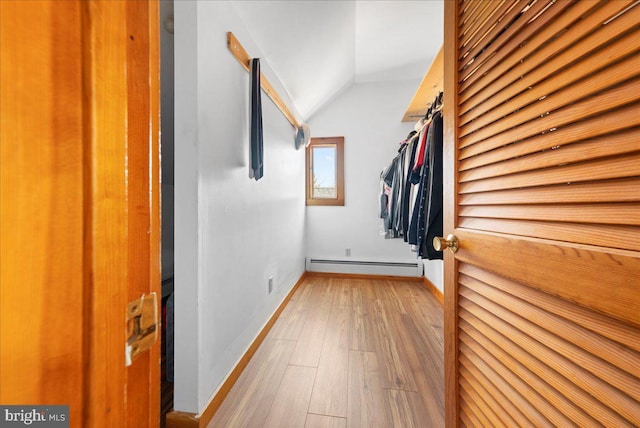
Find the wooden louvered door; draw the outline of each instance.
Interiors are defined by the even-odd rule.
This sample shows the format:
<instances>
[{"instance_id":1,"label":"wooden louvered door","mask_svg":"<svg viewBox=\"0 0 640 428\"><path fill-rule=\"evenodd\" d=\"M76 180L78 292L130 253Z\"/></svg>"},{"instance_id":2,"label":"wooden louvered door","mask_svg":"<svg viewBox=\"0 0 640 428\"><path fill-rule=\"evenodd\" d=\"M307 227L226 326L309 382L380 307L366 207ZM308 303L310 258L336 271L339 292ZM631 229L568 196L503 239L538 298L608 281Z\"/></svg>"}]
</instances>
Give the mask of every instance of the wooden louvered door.
<instances>
[{"instance_id":1,"label":"wooden louvered door","mask_svg":"<svg viewBox=\"0 0 640 428\"><path fill-rule=\"evenodd\" d=\"M445 219L444 232L457 235L461 248L455 253L445 252L445 301L447 426L640 426L640 3L635 1L508 0L500 1L445 1Z\"/></svg>"}]
</instances>

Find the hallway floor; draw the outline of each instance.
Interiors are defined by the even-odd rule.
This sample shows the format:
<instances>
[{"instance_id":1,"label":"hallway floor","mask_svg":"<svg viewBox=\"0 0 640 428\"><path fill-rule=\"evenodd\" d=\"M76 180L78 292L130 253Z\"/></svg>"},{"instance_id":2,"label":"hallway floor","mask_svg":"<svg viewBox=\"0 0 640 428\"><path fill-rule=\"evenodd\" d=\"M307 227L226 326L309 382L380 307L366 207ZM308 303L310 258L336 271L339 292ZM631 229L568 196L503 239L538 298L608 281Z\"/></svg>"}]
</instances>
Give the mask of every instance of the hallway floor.
<instances>
[{"instance_id":1,"label":"hallway floor","mask_svg":"<svg viewBox=\"0 0 640 428\"><path fill-rule=\"evenodd\" d=\"M286 427L296 428L325 427L444 427L443 306L421 282L331 278L309 275L298 289L208 426L229 428Z\"/></svg>"}]
</instances>

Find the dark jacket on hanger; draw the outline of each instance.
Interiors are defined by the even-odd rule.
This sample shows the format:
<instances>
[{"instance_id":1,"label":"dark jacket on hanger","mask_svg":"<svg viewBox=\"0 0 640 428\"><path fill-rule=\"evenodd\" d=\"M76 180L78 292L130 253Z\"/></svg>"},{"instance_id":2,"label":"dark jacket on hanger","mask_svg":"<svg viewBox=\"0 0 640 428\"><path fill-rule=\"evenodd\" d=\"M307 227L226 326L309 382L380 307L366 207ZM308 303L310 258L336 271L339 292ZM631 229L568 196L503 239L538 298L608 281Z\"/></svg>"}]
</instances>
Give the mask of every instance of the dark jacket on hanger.
<instances>
[{"instance_id":1,"label":"dark jacket on hanger","mask_svg":"<svg viewBox=\"0 0 640 428\"><path fill-rule=\"evenodd\" d=\"M428 136L428 158L424 160L428 163L426 185L426 201L423 207L422 218L422 222L418 223L425 229L419 232L418 252L420 257L428 259L443 259L443 252L434 250L432 242L434 237L443 235L443 146L442 117L441 112L434 113Z\"/></svg>"}]
</instances>

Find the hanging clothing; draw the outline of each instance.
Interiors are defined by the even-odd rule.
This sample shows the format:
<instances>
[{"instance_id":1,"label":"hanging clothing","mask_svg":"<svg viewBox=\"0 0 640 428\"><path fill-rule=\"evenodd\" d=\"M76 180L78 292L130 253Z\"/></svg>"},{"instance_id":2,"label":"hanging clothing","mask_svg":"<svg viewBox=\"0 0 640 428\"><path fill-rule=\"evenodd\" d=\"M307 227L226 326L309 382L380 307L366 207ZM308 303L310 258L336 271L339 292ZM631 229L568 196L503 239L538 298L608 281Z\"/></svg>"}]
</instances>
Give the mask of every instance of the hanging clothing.
<instances>
[{"instance_id":1,"label":"hanging clothing","mask_svg":"<svg viewBox=\"0 0 640 428\"><path fill-rule=\"evenodd\" d=\"M409 159L408 158L411 151L412 143L411 136L416 132L411 132L406 140L402 141L398 154L387 167L381 172L380 199L380 210L379 215L383 220L383 235L387 238L398 238L404 236L407 222L403 217L404 201L406 197L406 182Z\"/></svg>"},{"instance_id":2,"label":"hanging clothing","mask_svg":"<svg viewBox=\"0 0 640 428\"><path fill-rule=\"evenodd\" d=\"M432 259L443 259L443 252L434 250L432 243L434 237L443 235L443 168L442 163L443 149L442 116L440 112L436 112L433 117L428 136L428 149L425 163L428 162L428 168L424 168L425 173L425 199L422 210L418 214L419 221L418 244L418 254L421 258Z\"/></svg>"},{"instance_id":3,"label":"hanging clothing","mask_svg":"<svg viewBox=\"0 0 640 428\"><path fill-rule=\"evenodd\" d=\"M414 200L414 194L412 182L409 180L414 167L414 160L418 145L417 139L413 139L406 150L408 154L407 157L405 182L403 190L402 207L401 213L402 217L403 235L403 241L408 242L410 223L410 209L412 200Z\"/></svg>"},{"instance_id":4,"label":"hanging clothing","mask_svg":"<svg viewBox=\"0 0 640 428\"><path fill-rule=\"evenodd\" d=\"M441 105L441 94L432 104L424 118L417 124L415 130L403 142L398 154L387 168L382 171L380 179L380 202L379 215L383 220L383 235L387 238L403 237L404 241L409 243L419 258L434 259L443 259L443 253L435 251L432 245L433 237L442 235L443 226L442 203L442 156L443 134L442 115L439 109Z\"/></svg>"},{"instance_id":5,"label":"hanging clothing","mask_svg":"<svg viewBox=\"0 0 640 428\"><path fill-rule=\"evenodd\" d=\"M413 246L412 250L416 252L421 243L424 232L424 211L428 196L427 194L428 186L427 180L429 175L429 162L425 162L425 157L427 157L429 152L428 147L429 139L428 134L433 131L430 123L423 130L425 133L424 144L418 148L418 152L422 149L422 157L415 159L421 166L412 171L412 180L418 185L416 195L415 201L412 212L409 233L408 243Z\"/></svg>"},{"instance_id":6,"label":"hanging clothing","mask_svg":"<svg viewBox=\"0 0 640 428\"><path fill-rule=\"evenodd\" d=\"M253 58L251 62L251 106L250 129L250 157L251 161L250 176L257 181L263 177L263 127L262 120L261 97L260 66L260 62L259 58Z\"/></svg>"},{"instance_id":7,"label":"hanging clothing","mask_svg":"<svg viewBox=\"0 0 640 428\"><path fill-rule=\"evenodd\" d=\"M421 132L420 138L419 147L414 165L414 170L419 170L422 166L424 162L425 156L425 152L427 144L426 139L428 132L430 126L431 120L430 118L424 125Z\"/></svg>"}]
</instances>

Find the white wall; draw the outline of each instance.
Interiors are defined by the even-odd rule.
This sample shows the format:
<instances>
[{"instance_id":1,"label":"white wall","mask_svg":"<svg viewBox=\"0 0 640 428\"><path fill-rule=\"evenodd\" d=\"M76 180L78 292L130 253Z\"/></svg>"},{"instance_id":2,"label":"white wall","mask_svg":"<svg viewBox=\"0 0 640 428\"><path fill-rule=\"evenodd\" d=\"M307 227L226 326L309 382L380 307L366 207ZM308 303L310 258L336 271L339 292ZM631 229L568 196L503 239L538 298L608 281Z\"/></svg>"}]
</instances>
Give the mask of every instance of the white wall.
<instances>
[{"instance_id":1,"label":"white wall","mask_svg":"<svg viewBox=\"0 0 640 428\"><path fill-rule=\"evenodd\" d=\"M402 239L385 239L380 236L380 221L378 214L380 172L391 162L399 147L398 142L402 141L413 128L413 123L400 123L401 119L420 81L393 81L356 84L313 116L309 121L313 137L345 136L345 207L307 206L307 255L314 257L345 257L345 249L351 248L351 259L363 258L379 260L415 260L416 255ZM424 260L425 276L442 291L443 283L443 262Z\"/></svg>"},{"instance_id":2,"label":"white wall","mask_svg":"<svg viewBox=\"0 0 640 428\"><path fill-rule=\"evenodd\" d=\"M305 247L304 152L294 150L293 129L263 92L264 157L265 167L264 178L258 182L249 179L248 152L249 130L249 75L226 48L226 31L233 31L250 55L261 56L229 2L176 1L174 5L175 23L175 159L175 296L176 314L174 410L200 413L290 289L304 272ZM272 83L277 84L267 64L263 62L262 69ZM274 276L275 292L267 293L268 276Z\"/></svg>"}]
</instances>

